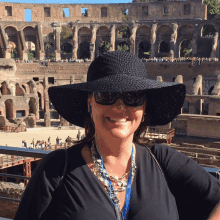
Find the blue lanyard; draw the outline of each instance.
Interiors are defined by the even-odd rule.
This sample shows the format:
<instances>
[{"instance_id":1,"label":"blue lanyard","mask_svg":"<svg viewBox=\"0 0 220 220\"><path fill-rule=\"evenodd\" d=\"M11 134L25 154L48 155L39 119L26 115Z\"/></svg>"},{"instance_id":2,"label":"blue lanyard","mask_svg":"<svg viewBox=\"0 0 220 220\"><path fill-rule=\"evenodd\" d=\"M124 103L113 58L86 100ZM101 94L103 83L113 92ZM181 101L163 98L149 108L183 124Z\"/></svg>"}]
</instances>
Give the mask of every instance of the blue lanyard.
<instances>
[{"instance_id":1,"label":"blue lanyard","mask_svg":"<svg viewBox=\"0 0 220 220\"><path fill-rule=\"evenodd\" d=\"M131 165L130 169L129 174L127 185L126 192L125 200L125 204L123 209L122 216L123 220L125 220L127 213L129 209L131 193L132 183L132 179L133 173L132 169L133 153L133 149L132 147L131 158ZM115 195L114 189L111 182L110 178L108 178L108 174L106 168L105 168L103 160L102 155L99 155L101 160L101 164L103 171L107 174L103 177L108 181L110 189L110 199L114 206L121 212L121 210L117 203L118 200L116 196Z\"/></svg>"}]
</instances>

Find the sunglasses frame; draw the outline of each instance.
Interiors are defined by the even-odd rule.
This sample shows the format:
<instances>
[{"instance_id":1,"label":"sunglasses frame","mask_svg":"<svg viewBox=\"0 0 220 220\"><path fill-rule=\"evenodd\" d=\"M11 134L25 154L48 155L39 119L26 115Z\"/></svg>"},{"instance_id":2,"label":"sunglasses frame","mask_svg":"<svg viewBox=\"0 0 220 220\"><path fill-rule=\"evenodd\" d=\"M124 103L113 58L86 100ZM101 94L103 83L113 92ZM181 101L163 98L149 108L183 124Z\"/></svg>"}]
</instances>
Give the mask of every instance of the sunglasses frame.
<instances>
[{"instance_id":1,"label":"sunglasses frame","mask_svg":"<svg viewBox=\"0 0 220 220\"><path fill-rule=\"evenodd\" d=\"M117 98L121 98L122 99L124 104L127 106L131 107L135 107L143 105L145 100L146 100L146 93L141 93L139 94L144 95L140 98L144 97L143 98L142 102L138 103L131 104L131 102L129 103L127 98L126 95L130 93L130 96L132 96L132 102L133 102L138 98L131 95L133 93L133 94L137 94L137 92L92 92L94 93L92 93L95 99L96 103L103 105L112 105L119 99ZM110 94L115 97L111 100L113 101L108 101L108 102L105 100L100 102L97 98L97 93L101 93L100 94L104 93L108 93L110 96Z\"/></svg>"}]
</instances>

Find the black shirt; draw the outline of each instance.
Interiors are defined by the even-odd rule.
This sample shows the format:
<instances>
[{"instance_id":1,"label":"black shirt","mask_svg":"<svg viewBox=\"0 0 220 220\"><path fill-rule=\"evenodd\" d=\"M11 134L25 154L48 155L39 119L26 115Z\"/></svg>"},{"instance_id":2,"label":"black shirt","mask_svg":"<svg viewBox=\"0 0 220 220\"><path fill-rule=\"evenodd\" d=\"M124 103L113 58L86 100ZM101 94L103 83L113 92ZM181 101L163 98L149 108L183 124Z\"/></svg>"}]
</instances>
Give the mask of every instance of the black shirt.
<instances>
[{"instance_id":1,"label":"black shirt","mask_svg":"<svg viewBox=\"0 0 220 220\"><path fill-rule=\"evenodd\" d=\"M131 220L178 220L179 216L178 211L181 212L182 219L202 219L202 217L208 216L217 203L220 201L220 184L218 180L207 172L192 159L166 145L158 144L150 148L160 164L165 175L165 178L147 149L143 146L136 144L137 149L136 158L136 162L137 168L132 185L130 207L126 219ZM33 175L25 191L14 220L45 220L43 219L72 220L111 220L116 219L115 209L101 183L88 167L81 154L82 144L78 144L68 149L68 161L67 170L58 194L56 190L59 184L64 168L64 150L56 150L45 156ZM196 216L188 213L191 207Z\"/></svg>"}]
</instances>

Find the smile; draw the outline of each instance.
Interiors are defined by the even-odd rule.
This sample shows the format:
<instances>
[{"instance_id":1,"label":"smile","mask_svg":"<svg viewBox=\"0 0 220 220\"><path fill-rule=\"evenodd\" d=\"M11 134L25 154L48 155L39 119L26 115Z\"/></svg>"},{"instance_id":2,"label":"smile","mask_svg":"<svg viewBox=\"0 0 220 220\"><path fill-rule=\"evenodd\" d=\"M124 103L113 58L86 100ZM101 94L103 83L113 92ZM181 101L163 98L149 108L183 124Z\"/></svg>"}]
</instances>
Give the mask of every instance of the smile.
<instances>
[{"instance_id":1,"label":"smile","mask_svg":"<svg viewBox=\"0 0 220 220\"><path fill-rule=\"evenodd\" d=\"M108 120L112 122L120 122L124 123L128 120L124 118L122 119L111 118L107 117Z\"/></svg>"}]
</instances>

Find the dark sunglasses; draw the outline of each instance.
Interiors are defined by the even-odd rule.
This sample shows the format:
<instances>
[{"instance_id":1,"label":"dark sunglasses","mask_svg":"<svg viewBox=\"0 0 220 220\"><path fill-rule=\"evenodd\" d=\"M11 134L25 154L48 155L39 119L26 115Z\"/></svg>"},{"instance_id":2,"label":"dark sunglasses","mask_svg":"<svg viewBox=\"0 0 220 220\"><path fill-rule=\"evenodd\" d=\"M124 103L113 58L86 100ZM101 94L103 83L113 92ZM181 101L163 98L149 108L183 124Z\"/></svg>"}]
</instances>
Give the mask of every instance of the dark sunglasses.
<instances>
[{"instance_id":1,"label":"dark sunglasses","mask_svg":"<svg viewBox=\"0 0 220 220\"><path fill-rule=\"evenodd\" d=\"M110 105L114 104L117 100L119 98L121 98L126 106L139 106L143 105L143 104L146 99L146 95L144 92L140 91L141 92L127 92L119 93L101 92L93 92L93 95L95 99L96 103L103 105Z\"/></svg>"}]
</instances>

